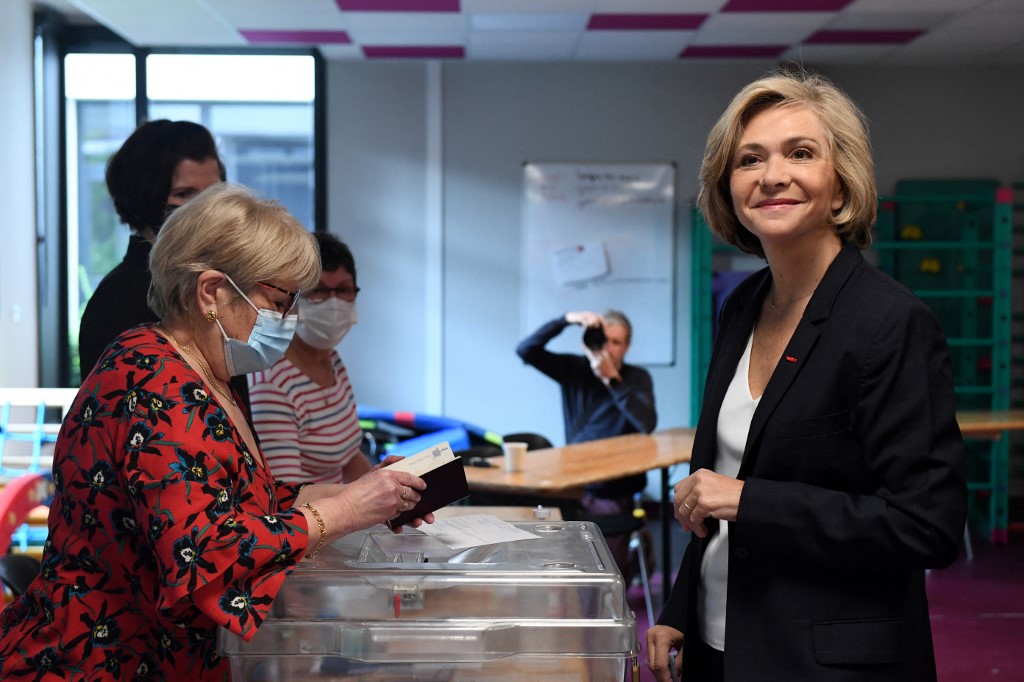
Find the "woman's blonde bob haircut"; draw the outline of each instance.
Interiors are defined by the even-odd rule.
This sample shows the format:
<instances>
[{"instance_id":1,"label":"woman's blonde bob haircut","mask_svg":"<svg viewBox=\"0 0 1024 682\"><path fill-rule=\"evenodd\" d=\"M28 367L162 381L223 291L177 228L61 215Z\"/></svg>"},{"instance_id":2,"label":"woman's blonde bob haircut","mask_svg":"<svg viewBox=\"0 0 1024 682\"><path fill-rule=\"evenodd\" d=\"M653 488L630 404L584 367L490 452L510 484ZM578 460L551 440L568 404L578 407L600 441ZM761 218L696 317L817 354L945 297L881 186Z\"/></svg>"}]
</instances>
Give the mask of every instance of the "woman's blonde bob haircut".
<instances>
[{"instance_id":1,"label":"woman's blonde bob haircut","mask_svg":"<svg viewBox=\"0 0 1024 682\"><path fill-rule=\"evenodd\" d=\"M736 95L709 134L699 178L700 186L697 204L712 231L724 241L746 252L765 258L759 239L740 224L731 199L730 176L735 166L733 157L746 124L755 115L768 108L802 105L814 112L823 125L834 167L839 179L844 198L842 206L830 217L841 240L865 250L871 243L871 232L877 214L877 191L870 144L865 117L849 97L824 77L796 70L781 70L750 83Z\"/></svg>"},{"instance_id":2,"label":"woman's blonde bob haircut","mask_svg":"<svg viewBox=\"0 0 1024 682\"><path fill-rule=\"evenodd\" d=\"M149 264L153 276L147 300L151 308L161 320L184 320L204 313L197 310L196 299L198 276L205 271L214 270L226 273L247 296L262 281L285 283L305 291L315 286L320 278L320 259L318 247L312 234L279 203L260 198L247 188L229 183L218 183L205 190L172 214L160 230L150 255Z\"/></svg>"}]
</instances>

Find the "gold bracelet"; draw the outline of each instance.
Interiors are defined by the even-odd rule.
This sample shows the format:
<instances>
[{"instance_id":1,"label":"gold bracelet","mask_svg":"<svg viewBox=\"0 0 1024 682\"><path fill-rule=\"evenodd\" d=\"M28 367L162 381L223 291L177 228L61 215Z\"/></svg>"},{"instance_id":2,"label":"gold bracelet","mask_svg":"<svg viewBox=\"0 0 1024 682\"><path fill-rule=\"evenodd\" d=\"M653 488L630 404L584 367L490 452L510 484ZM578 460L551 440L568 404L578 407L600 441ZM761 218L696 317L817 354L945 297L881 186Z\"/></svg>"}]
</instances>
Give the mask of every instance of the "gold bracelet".
<instances>
[{"instance_id":1,"label":"gold bracelet","mask_svg":"<svg viewBox=\"0 0 1024 682\"><path fill-rule=\"evenodd\" d=\"M305 553L305 559L312 559L318 554L322 547L325 539L326 532L324 522L320 514L309 502L301 504L301 506L309 509L318 523L320 532L319 540L315 549L312 553Z\"/></svg>"}]
</instances>

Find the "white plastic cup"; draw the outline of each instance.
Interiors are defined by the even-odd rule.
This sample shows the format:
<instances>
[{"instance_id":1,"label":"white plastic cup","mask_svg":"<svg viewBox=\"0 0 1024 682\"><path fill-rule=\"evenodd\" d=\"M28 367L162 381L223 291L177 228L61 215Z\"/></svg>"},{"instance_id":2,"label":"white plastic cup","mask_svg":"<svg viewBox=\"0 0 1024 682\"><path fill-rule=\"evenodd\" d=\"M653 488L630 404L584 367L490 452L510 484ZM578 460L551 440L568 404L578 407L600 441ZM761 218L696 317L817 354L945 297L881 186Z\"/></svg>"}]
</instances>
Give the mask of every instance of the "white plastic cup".
<instances>
[{"instance_id":1,"label":"white plastic cup","mask_svg":"<svg viewBox=\"0 0 1024 682\"><path fill-rule=\"evenodd\" d=\"M508 472L516 472L523 470L525 457L527 450L527 444L522 442L503 442L504 460L504 469Z\"/></svg>"}]
</instances>

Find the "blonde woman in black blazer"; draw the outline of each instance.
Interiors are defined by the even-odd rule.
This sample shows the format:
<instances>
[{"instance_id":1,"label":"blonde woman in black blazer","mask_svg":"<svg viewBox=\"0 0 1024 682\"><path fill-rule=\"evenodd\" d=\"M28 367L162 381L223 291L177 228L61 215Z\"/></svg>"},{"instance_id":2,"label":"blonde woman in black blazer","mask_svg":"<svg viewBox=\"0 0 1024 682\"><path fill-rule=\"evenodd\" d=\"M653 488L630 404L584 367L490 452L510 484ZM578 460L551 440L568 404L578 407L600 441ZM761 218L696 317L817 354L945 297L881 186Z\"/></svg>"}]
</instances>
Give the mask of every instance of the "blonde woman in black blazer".
<instances>
[{"instance_id":1,"label":"blonde woman in black blazer","mask_svg":"<svg viewBox=\"0 0 1024 682\"><path fill-rule=\"evenodd\" d=\"M766 259L769 266L741 283L724 305L707 380L689 476L675 486L675 517L692 535L669 600L647 639L649 664L658 681L669 681L669 661L681 668L683 681L928 681L936 678L925 586L925 569L947 566L956 558L967 511L962 439L956 421L949 351L935 315L908 291L864 260L859 250L869 247L877 200L867 128L855 104L827 80L810 74L782 72L757 80L739 92L710 134L702 168L698 203L712 229L727 242Z\"/></svg>"}]
</instances>

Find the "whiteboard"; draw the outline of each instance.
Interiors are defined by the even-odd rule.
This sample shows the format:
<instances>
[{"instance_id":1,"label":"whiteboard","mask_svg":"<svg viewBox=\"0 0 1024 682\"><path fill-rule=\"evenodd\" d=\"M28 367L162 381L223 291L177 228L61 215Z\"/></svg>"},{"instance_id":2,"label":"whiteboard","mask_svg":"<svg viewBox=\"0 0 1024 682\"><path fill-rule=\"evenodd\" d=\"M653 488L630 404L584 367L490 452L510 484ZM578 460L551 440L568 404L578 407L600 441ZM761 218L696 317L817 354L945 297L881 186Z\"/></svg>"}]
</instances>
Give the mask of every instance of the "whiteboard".
<instances>
[{"instance_id":1,"label":"whiteboard","mask_svg":"<svg viewBox=\"0 0 1024 682\"><path fill-rule=\"evenodd\" d=\"M675 166L668 163L649 164L631 163L597 164L525 163L524 168L522 281L524 337L542 324L569 311L618 309L625 313L634 328L627 362L640 365L669 365L674 363L674 270ZM554 352L581 353L581 334L570 328L547 345Z\"/></svg>"}]
</instances>

